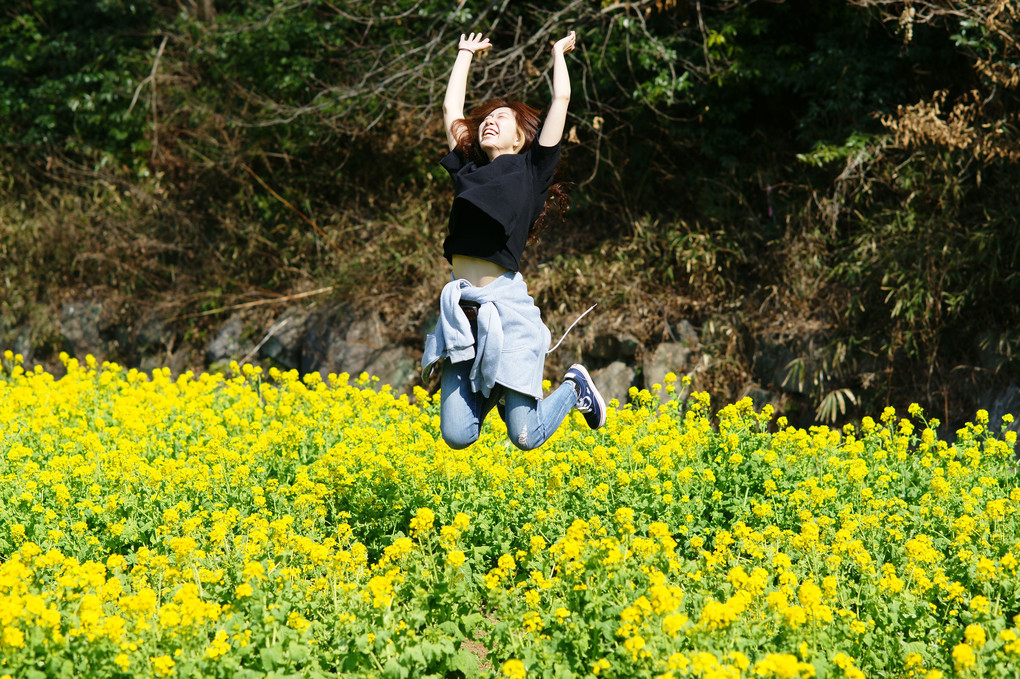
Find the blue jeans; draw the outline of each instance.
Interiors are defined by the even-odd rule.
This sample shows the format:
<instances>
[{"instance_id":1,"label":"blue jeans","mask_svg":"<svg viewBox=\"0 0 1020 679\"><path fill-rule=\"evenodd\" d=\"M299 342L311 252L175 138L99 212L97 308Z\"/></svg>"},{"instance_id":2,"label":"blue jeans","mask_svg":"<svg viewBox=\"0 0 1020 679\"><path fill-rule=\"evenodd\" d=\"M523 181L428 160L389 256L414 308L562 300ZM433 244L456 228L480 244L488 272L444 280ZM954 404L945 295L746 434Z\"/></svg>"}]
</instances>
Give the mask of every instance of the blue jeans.
<instances>
[{"instance_id":1,"label":"blue jeans","mask_svg":"<svg viewBox=\"0 0 1020 679\"><path fill-rule=\"evenodd\" d=\"M443 440L453 449L463 449L477 441L485 418L502 396L505 402L505 420L508 436L515 446L525 451L539 447L554 433L576 402L577 394L572 384L565 382L546 398L540 401L535 398L496 384L488 397L471 390L469 376L472 360L453 364L447 358L442 365L440 427Z\"/></svg>"}]
</instances>

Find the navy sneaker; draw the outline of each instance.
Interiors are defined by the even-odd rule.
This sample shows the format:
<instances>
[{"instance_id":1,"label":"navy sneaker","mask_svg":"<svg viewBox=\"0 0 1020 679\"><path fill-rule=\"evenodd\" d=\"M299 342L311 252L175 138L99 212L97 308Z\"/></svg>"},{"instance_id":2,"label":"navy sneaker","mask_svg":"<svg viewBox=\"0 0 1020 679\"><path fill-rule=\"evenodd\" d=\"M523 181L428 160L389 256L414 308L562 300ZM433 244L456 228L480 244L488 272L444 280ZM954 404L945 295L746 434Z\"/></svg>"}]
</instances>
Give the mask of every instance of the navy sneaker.
<instances>
[{"instance_id":1,"label":"navy sneaker","mask_svg":"<svg viewBox=\"0 0 1020 679\"><path fill-rule=\"evenodd\" d=\"M581 364L575 364L565 373L565 379L573 381L576 386L578 397L575 407L582 413L589 427L594 430L599 428L605 424L607 412L606 405L587 370Z\"/></svg>"}]
</instances>

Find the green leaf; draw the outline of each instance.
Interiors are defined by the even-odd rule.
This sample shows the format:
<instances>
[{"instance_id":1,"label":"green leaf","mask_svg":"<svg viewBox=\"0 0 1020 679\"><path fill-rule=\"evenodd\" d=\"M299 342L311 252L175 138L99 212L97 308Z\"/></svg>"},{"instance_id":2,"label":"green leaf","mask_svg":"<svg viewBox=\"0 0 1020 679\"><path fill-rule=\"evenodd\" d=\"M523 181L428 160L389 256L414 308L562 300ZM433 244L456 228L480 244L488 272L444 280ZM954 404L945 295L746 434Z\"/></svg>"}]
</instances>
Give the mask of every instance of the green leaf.
<instances>
[{"instance_id":1,"label":"green leaf","mask_svg":"<svg viewBox=\"0 0 1020 679\"><path fill-rule=\"evenodd\" d=\"M458 652L449 662L449 669L455 671L459 671L464 675L465 679L475 679L480 676L480 667L477 655L468 650L461 648Z\"/></svg>"}]
</instances>

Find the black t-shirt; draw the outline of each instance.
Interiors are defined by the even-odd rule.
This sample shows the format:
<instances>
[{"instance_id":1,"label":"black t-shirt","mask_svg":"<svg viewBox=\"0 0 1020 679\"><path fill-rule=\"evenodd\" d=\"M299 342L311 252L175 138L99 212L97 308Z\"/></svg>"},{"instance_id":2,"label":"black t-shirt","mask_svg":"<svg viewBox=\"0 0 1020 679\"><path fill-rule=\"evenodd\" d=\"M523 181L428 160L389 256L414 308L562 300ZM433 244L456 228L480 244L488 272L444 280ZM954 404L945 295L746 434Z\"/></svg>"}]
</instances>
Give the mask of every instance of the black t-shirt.
<instances>
[{"instance_id":1,"label":"black t-shirt","mask_svg":"<svg viewBox=\"0 0 1020 679\"><path fill-rule=\"evenodd\" d=\"M517 154L503 154L481 165L465 159L456 148L442 159L441 165L449 171L454 183L454 200L449 222L449 234L444 242L444 255L451 263L453 255L465 255L493 262L511 271L518 271L530 227L541 213L560 153L560 144L550 147L541 147L536 140L525 153Z\"/></svg>"}]
</instances>

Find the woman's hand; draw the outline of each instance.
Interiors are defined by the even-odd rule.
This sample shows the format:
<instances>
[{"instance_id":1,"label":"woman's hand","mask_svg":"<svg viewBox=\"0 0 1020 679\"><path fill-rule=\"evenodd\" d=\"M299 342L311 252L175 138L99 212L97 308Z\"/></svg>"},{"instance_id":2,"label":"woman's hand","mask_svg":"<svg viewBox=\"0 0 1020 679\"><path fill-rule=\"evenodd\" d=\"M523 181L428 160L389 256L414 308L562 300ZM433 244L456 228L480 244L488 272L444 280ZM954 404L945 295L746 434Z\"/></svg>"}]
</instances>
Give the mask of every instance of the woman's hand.
<instances>
[{"instance_id":1,"label":"woman's hand","mask_svg":"<svg viewBox=\"0 0 1020 679\"><path fill-rule=\"evenodd\" d=\"M452 151L457 145L457 138L454 129L458 122L464 118L464 106L468 77L473 55L477 52L491 47L489 39L483 37L482 33L472 33L467 36L461 34L458 46L458 52L450 76L443 104L444 120L449 147ZM466 58L461 58L466 52L470 56Z\"/></svg>"},{"instance_id":2,"label":"woman's hand","mask_svg":"<svg viewBox=\"0 0 1020 679\"><path fill-rule=\"evenodd\" d=\"M576 39L574 31L570 31L570 33L565 37L556 42L553 47L553 54L565 54L574 50Z\"/></svg>"},{"instance_id":3,"label":"woman's hand","mask_svg":"<svg viewBox=\"0 0 1020 679\"><path fill-rule=\"evenodd\" d=\"M466 37L462 33L458 46L459 50L468 50L473 54L491 47L489 39L483 37L482 33L472 33Z\"/></svg>"}]
</instances>

